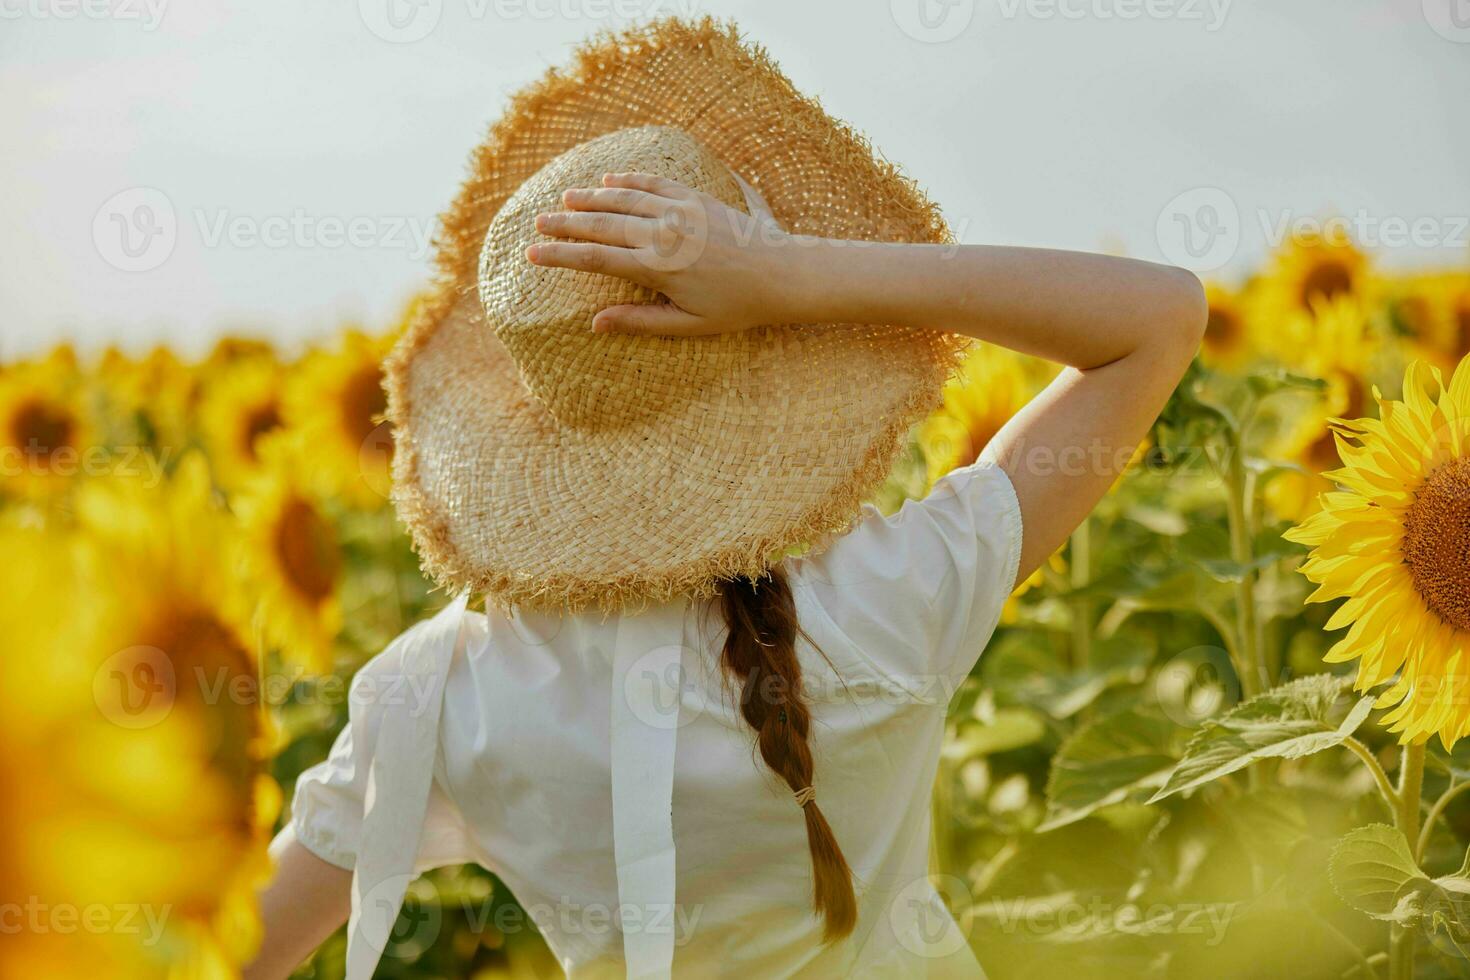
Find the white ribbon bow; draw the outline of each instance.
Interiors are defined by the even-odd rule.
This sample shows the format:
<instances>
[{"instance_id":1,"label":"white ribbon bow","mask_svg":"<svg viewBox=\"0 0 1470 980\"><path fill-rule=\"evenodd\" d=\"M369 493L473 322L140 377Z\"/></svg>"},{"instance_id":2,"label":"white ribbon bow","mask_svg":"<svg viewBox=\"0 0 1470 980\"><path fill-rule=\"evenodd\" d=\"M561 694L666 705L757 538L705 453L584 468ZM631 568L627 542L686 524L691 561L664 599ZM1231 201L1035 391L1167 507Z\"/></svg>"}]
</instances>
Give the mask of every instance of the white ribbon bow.
<instances>
[{"instance_id":1,"label":"white ribbon bow","mask_svg":"<svg viewBox=\"0 0 1470 980\"><path fill-rule=\"evenodd\" d=\"M465 613L469 596L466 590L435 616L404 635L401 668L407 689L429 692L423 704L403 702L383 705L383 717L371 758L360 845L353 876L346 962L346 980L370 980L388 941L406 890L415 875L415 863L437 756L439 723L450 664L463 645Z\"/></svg>"},{"instance_id":2,"label":"white ribbon bow","mask_svg":"<svg viewBox=\"0 0 1470 980\"><path fill-rule=\"evenodd\" d=\"M670 977L676 939L675 856L672 826L672 785L680 703L683 609L676 605L623 619L617 627L611 691L610 742L614 849L627 976L640 979ZM353 876L345 980L370 980L390 937L414 869L438 752L439 723L449 670L455 656L465 656L467 591L429 620L404 635L401 668L412 689L430 691L426 703L386 705L371 759L359 852Z\"/></svg>"}]
</instances>

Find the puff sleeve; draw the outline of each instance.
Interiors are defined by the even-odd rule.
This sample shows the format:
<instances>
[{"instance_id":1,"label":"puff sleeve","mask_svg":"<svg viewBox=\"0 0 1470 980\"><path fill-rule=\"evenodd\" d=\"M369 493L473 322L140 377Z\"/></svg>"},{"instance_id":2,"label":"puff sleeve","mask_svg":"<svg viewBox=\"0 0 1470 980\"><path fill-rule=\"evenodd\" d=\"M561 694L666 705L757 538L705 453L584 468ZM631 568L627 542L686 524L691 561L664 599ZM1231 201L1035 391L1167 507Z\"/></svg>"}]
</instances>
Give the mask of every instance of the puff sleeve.
<instances>
[{"instance_id":1,"label":"puff sleeve","mask_svg":"<svg viewBox=\"0 0 1470 980\"><path fill-rule=\"evenodd\" d=\"M386 713L394 711L421 712L432 692L402 665L402 649L426 624L419 624L402 635L356 673L349 691L349 722L339 733L327 758L299 775L294 792L291 819L298 841L320 858L343 869L354 869L360 849L365 803L370 792L372 760L379 747L379 736ZM477 860L460 812L444 788L441 756L438 752L415 862L417 870Z\"/></svg>"},{"instance_id":2,"label":"puff sleeve","mask_svg":"<svg viewBox=\"0 0 1470 980\"><path fill-rule=\"evenodd\" d=\"M917 684L937 676L954 685L971 671L998 623L1018 572L1023 530L1019 503L1007 473L992 461L984 460L947 474L924 499L907 501L897 513L886 517L870 506L856 526L815 557L795 560L793 568L837 629L877 670L890 677L913 679Z\"/></svg>"}]
</instances>

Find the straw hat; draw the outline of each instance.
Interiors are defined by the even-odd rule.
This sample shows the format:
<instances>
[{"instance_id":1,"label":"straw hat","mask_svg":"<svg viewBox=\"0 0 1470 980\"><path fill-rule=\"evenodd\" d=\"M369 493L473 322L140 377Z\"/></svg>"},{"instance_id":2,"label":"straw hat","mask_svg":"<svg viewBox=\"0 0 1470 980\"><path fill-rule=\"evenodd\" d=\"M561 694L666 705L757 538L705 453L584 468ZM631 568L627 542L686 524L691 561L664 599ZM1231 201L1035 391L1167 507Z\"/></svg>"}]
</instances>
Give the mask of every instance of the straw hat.
<instances>
[{"instance_id":1,"label":"straw hat","mask_svg":"<svg viewBox=\"0 0 1470 980\"><path fill-rule=\"evenodd\" d=\"M675 179L748 211L736 174L755 187L786 231L849 240L944 242L950 237L935 207L860 137L799 94L761 50L743 45L734 29L706 19L692 23L673 19L598 40L579 50L575 64L520 92L473 156L470 175L442 222L436 288L387 362L389 412L397 435L394 500L428 572L442 585L485 591L499 605L614 609L683 594L710 595L721 577L759 574L787 550L845 527L885 475L906 430L933 407L965 341L942 332L849 325L762 327L736 334L672 339L591 332L591 316L608 305L656 301L657 294L609 276L533 266L525 258L537 212L559 209L563 189L598 184L604 171L642 170Z\"/></svg>"}]
</instances>

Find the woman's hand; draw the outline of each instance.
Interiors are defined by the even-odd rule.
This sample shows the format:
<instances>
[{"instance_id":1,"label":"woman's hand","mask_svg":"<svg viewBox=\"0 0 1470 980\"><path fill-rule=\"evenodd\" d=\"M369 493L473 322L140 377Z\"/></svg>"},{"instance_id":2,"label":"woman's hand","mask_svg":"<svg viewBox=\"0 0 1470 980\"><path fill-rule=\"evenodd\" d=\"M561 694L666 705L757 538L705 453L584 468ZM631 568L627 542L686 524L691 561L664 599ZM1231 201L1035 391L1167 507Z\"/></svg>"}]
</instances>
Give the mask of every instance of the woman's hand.
<instances>
[{"instance_id":1,"label":"woman's hand","mask_svg":"<svg viewBox=\"0 0 1470 980\"><path fill-rule=\"evenodd\" d=\"M792 240L780 229L756 192L741 182L755 214L748 215L672 180L643 173L605 174L601 188L572 188L562 195L566 211L537 215L536 230L561 241L536 244L526 251L532 264L613 275L660 292L669 302L608 307L594 316L593 331L679 336L726 333L780 321L782 270L778 252Z\"/></svg>"}]
</instances>

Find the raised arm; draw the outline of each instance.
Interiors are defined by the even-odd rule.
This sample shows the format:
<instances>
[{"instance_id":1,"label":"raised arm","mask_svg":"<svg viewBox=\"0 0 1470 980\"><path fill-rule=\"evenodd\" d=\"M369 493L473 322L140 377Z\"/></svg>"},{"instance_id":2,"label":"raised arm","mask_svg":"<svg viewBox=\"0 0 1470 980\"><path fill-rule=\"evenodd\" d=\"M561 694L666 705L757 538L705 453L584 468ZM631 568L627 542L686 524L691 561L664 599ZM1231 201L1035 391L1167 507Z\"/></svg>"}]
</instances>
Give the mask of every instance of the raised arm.
<instances>
[{"instance_id":1,"label":"raised arm","mask_svg":"<svg viewBox=\"0 0 1470 980\"><path fill-rule=\"evenodd\" d=\"M603 187L570 189L563 200L568 210L538 217L537 230L559 239L529 249L531 262L620 276L664 293L669 304L613 307L596 315L594 330L672 335L721 333L769 323L847 322L945 329L1068 365L1058 378L1006 425L985 452L1005 469L1016 489L1026 529L1019 574L1023 580L1068 537L1120 473L1191 360L1205 327L1206 307L1200 283L1187 271L1134 260L1062 251L983 246L875 245L785 235L764 213L751 218L669 180L643 174L607 175Z\"/></svg>"},{"instance_id":2,"label":"raised arm","mask_svg":"<svg viewBox=\"0 0 1470 980\"><path fill-rule=\"evenodd\" d=\"M823 287L830 298L800 299L801 320L849 322L873 321L908 326L934 325L1065 364L1068 368L1002 428L985 450L1010 476L1020 502L1025 530L1019 572L1021 581L1065 541L1121 473L1193 357L1205 327L1206 305L1198 280L1187 271L1129 259L1047 250L978 246L893 246L865 250L822 244L796 263L811 272L800 292Z\"/></svg>"}]
</instances>

